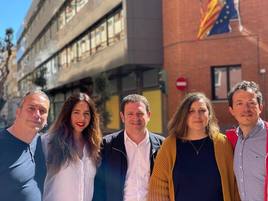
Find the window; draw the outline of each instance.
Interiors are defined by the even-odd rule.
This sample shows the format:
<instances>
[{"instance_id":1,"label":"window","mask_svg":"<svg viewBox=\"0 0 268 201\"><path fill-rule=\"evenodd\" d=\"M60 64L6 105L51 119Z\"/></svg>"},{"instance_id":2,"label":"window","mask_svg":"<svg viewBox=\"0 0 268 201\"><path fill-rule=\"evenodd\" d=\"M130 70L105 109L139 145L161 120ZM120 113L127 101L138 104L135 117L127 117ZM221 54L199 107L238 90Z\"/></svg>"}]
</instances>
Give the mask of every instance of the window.
<instances>
[{"instance_id":1,"label":"window","mask_svg":"<svg viewBox=\"0 0 268 201\"><path fill-rule=\"evenodd\" d=\"M42 37L44 38L44 46L48 45L47 44L50 40L50 29L51 28L47 29Z\"/></svg>"},{"instance_id":2,"label":"window","mask_svg":"<svg viewBox=\"0 0 268 201\"><path fill-rule=\"evenodd\" d=\"M50 31L50 38L53 38L56 34L58 30L58 27L57 22L54 18L51 24Z\"/></svg>"},{"instance_id":3,"label":"window","mask_svg":"<svg viewBox=\"0 0 268 201\"><path fill-rule=\"evenodd\" d=\"M84 38L80 39L77 41L77 61L81 61L82 57L83 50L85 41L82 39Z\"/></svg>"},{"instance_id":4,"label":"window","mask_svg":"<svg viewBox=\"0 0 268 201\"><path fill-rule=\"evenodd\" d=\"M107 21L108 25L108 44L111 45L114 43L114 34L115 36L114 29L114 16L110 16L112 17L109 17Z\"/></svg>"},{"instance_id":5,"label":"window","mask_svg":"<svg viewBox=\"0 0 268 201\"><path fill-rule=\"evenodd\" d=\"M118 88L118 79L111 79L113 80L109 80L109 84L110 82L109 86L109 90L111 94L115 94L118 93L119 89Z\"/></svg>"},{"instance_id":6,"label":"window","mask_svg":"<svg viewBox=\"0 0 268 201\"><path fill-rule=\"evenodd\" d=\"M68 22L74 17L75 13L75 0L70 0L67 5L66 8L66 22Z\"/></svg>"},{"instance_id":7,"label":"window","mask_svg":"<svg viewBox=\"0 0 268 201\"><path fill-rule=\"evenodd\" d=\"M96 51L103 49L105 46L106 48L107 42L107 35L106 26L106 22L104 22L97 26L97 27L95 31L95 35L96 47Z\"/></svg>"},{"instance_id":8,"label":"window","mask_svg":"<svg viewBox=\"0 0 268 201\"><path fill-rule=\"evenodd\" d=\"M51 61L51 69L52 75L58 72L58 57L56 56L52 58Z\"/></svg>"},{"instance_id":9,"label":"window","mask_svg":"<svg viewBox=\"0 0 268 201\"><path fill-rule=\"evenodd\" d=\"M79 11L88 1L89 0L76 0L77 11Z\"/></svg>"},{"instance_id":10,"label":"window","mask_svg":"<svg viewBox=\"0 0 268 201\"><path fill-rule=\"evenodd\" d=\"M60 14L58 19L58 23L59 29L62 29L66 23L65 12L65 10L62 10Z\"/></svg>"},{"instance_id":11,"label":"window","mask_svg":"<svg viewBox=\"0 0 268 201\"><path fill-rule=\"evenodd\" d=\"M127 75L122 78L122 90L124 91L128 91L137 89L137 80L138 78L135 72L133 72Z\"/></svg>"},{"instance_id":12,"label":"window","mask_svg":"<svg viewBox=\"0 0 268 201\"><path fill-rule=\"evenodd\" d=\"M121 40L124 36L124 20L122 14L122 10L120 10L115 13L107 19L108 28L107 33L108 31L108 44L110 45L114 44L114 42Z\"/></svg>"},{"instance_id":13,"label":"window","mask_svg":"<svg viewBox=\"0 0 268 201\"><path fill-rule=\"evenodd\" d=\"M95 30L95 37L96 47L96 51L98 51L101 47L101 29L99 25Z\"/></svg>"},{"instance_id":14,"label":"window","mask_svg":"<svg viewBox=\"0 0 268 201\"><path fill-rule=\"evenodd\" d=\"M223 100L227 99L227 96L228 92L236 83L241 81L242 80L241 67L240 65L232 65L230 66L213 66L211 70L212 74L212 94L213 100Z\"/></svg>"},{"instance_id":15,"label":"window","mask_svg":"<svg viewBox=\"0 0 268 201\"><path fill-rule=\"evenodd\" d=\"M38 39L35 45L35 54L37 54L39 52L40 48L40 40Z\"/></svg>"},{"instance_id":16,"label":"window","mask_svg":"<svg viewBox=\"0 0 268 201\"><path fill-rule=\"evenodd\" d=\"M75 43L71 44L68 48L68 64L75 63L77 60L77 43Z\"/></svg>"},{"instance_id":17,"label":"window","mask_svg":"<svg viewBox=\"0 0 268 201\"><path fill-rule=\"evenodd\" d=\"M115 34L115 39L116 41L121 39L123 36L124 30L123 32L124 28L124 24L123 22L122 9L121 11L115 14L114 18Z\"/></svg>"},{"instance_id":18,"label":"window","mask_svg":"<svg viewBox=\"0 0 268 201\"><path fill-rule=\"evenodd\" d=\"M106 21L102 23L99 28L100 29L100 33L101 47L102 47L101 49L107 46L107 32L106 25Z\"/></svg>"},{"instance_id":19,"label":"window","mask_svg":"<svg viewBox=\"0 0 268 201\"><path fill-rule=\"evenodd\" d=\"M88 34L86 35L77 42L78 46L78 59L79 61L85 57L87 52L88 52L90 47L89 40L89 36Z\"/></svg>"},{"instance_id":20,"label":"window","mask_svg":"<svg viewBox=\"0 0 268 201\"><path fill-rule=\"evenodd\" d=\"M145 71L143 73L143 87L153 87L158 86L158 77L159 69L153 69Z\"/></svg>"},{"instance_id":21,"label":"window","mask_svg":"<svg viewBox=\"0 0 268 201\"><path fill-rule=\"evenodd\" d=\"M96 51L96 40L95 33L95 29L93 29L90 34L91 38L91 54L94 54Z\"/></svg>"},{"instance_id":22,"label":"window","mask_svg":"<svg viewBox=\"0 0 268 201\"><path fill-rule=\"evenodd\" d=\"M67 67L67 58L66 49L65 49L61 51L59 55L59 66L60 68L64 68Z\"/></svg>"},{"instance_id":23,"label":"window","mask_svg":"<svg viewBox=\"0 0 268 201\"><path fill-rule=\"evenodd\" d=\"M46 72L44 74L44 79L45 77L47 81L52 75L52 65L51 60L47 62L41 67L41 72L43 68L44 69L46 69L42 71Z\"/></svg>"}]
</instances>

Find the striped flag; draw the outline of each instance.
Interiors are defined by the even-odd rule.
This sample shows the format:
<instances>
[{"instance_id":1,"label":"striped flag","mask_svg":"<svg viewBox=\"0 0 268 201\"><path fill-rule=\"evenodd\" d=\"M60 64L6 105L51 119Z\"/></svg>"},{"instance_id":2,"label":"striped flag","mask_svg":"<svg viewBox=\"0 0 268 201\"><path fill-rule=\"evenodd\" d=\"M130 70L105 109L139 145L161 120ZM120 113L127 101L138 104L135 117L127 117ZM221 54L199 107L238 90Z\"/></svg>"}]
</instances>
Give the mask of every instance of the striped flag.
<instances>
[{"instance_id":1,"label":"striped flag","mask_svg":"<svg viewBox=\"0 0 268 201\"><path fill-rule=\"evenodd\" d=\"M206 36L210 36L210 35L223 33L230 32L231 28L229 24L230 20L230 19L234 19L238 18L238 13L234 5L234 0L209 0L208 4L205 12L202 8L201 15L201 21L197 37L199 39L205 38Z\"/></svg>"}]
</instances>

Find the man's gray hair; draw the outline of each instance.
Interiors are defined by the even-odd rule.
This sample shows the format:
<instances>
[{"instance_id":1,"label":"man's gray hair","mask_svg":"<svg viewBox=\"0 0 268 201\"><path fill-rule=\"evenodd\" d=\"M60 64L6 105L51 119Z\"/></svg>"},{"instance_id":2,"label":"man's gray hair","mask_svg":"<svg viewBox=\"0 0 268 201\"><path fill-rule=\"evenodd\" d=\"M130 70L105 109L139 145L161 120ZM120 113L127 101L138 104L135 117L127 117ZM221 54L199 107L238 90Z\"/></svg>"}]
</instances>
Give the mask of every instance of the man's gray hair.
<instances>
[{"instance_id":1,"label":"man's gray hair","mask_svg":"<svg viewBox=\"0 0 268 201\"><path fill-rule=\"evenodd\" d=\"M31 95L35 94L39 94L43 97L49 101L50 101L49 98L45 92L41 90L32 90L34 91L29 91L22 97L20 102L19 102L18 106L20 109L23 105L25 98Z\"/></svg>"}]
</instances>

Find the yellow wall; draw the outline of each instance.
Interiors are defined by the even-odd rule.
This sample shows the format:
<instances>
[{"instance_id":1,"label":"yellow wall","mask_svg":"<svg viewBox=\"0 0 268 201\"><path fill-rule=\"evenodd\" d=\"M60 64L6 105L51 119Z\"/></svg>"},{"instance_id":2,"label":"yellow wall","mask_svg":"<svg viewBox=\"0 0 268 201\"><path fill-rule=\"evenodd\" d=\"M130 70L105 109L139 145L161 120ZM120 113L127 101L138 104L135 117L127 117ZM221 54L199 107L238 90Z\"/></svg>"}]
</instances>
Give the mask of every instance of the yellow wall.
<instances>
[{"instance_id":1,"label":"yellow wall","mask_svg":"<svg viewBox=\"0 0 268 201\"><path fill-rule=\"evenodd\" d=\"M120 125L119 108L119 99L118 95L113 95L115 96L111 96L109 100L106 103L106 108L110 115L110 122L107 126L107 128L112 129L116 129L116 130L120 129Z\"/></svg>"},{"instance_id":2,"label":"yellow wall","mask_svg":"<svg viewBox=\"0 0 268 201\"><path fill-rule=\"evenodd\" d=\"M149 91L144 91L143 94L148 100L150 105L151 111L151 118L149 122L148 127L149 131L155 132L157 133L161 133L163 132L162 123L162 104L161 91L159 90L153 90Z\"/></svg>"}]
</instances>

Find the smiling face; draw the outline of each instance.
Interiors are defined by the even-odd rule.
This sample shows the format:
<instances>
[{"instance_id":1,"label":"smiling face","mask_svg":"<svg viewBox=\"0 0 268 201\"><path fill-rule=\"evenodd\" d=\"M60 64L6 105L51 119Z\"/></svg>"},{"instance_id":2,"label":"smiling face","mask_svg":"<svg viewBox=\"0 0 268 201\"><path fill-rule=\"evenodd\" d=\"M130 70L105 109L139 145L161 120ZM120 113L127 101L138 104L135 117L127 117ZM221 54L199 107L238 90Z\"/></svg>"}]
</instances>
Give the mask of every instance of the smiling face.
<instances>
[{"instance_id":1,"label":"smiling face","mask_svg":"<svg viewBox=\"0 0 268 201\"><path fill-rule=\"evenodd\" d=\"M141 102L130 102L126 104L124 108L124 111L120 113L121 118L123 122L125 125L126 132L129 133L134 132L132 131L139 132L144 132L150 119L150 112L147 111L146 108L145 104Z\"/></svg>"},{"instance_id":2,"label":"smiling face","mask_svg":"<svg viewBox=\"0 0 268 201\"><path fill-rule=\"evenodd\" d=\"M230 112L238 122L240 127L243 128L253 128L256 124L260 116L261 111L263 106L258 103L257 99L257 95L251 91L239 90L238 90L233 94L232 103L232 107L228 107Z\"/></svg>"},{"instance_id":3,"label":"smiling face","mask_svg":"<svg viewBox=\"0 0 268 201\"><path fill-rule=\"evenodd\" d=\"M80 135L85 128L89 125L91 117L90 116L90 112L89 107L87 102L83 101L79 101L74 107L71 114L71 122L73 130L74 133Z\"/></svg>"},{"instance_id":4,"label":"smiling face","mask_svg":"<svg viewBox=\"0 0 268 201\"><path fill-rule=\"evenodd\" d=\"M49 109L49 100L41 94L35 93L25 97L21 106L17 109L16 114L16 118L15 122L18 126L19 129L24 130L27 132L31 132L36 133L44 127L47 122L48 113Z\"/></svg>"},{"instance_id":5,"label":"smiling face","mask_svg":"<svg viewBox=\"0 0 268 201\"><path fill-rule=\"evenodd\" d=\"M188 112L187 120L188 134L194 133L198 133L203 134L206 132L206 126L208 125L209 119L209 111L205 102L203 99L199 99L199 100L193 102Z\"/></svg>"}]
</instances>

